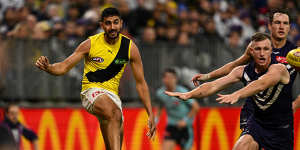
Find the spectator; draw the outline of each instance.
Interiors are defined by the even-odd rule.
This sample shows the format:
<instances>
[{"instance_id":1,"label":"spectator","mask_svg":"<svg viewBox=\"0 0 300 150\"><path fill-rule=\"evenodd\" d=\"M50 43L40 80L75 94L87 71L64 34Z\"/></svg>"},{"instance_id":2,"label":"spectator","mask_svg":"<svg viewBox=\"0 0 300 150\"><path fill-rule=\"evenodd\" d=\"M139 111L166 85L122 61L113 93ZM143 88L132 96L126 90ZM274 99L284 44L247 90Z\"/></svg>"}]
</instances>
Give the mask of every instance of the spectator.
<instances>
[{"instance_id":1,"label":"spectator","mask_svg":"<svg viewBox=\"0 0 300 150\"><path fill-rule=\"evenodd\" d=\"M180 25L180 32L185 32L190 33L191 31L191 27L188 21L182 21Z\"/></svg>"},{"instance_id":2,"label":"spectator","mask_svg":"<svg viewBox=\"0 0 300 150\"><path fill-rule=\"evenodd\" d=\"M283 5L284 7L284 0L267 0L267 6L269 10L282 7Z\"/></svg>"},{"instance_id":3,"label":"spectator","mask_svg":"<svg viewBox=\"0 0 300 150\"><path fill-rule=\"evenodd\" d=\"M55 23L54 21L53 27L53 31L52 29L53 36L57 37L58 39L62 41L66 40L66 37L64 31L64 27L65 25L63 21L56 21Z\"/></svg>"},{"instance_id":4,"label":"spectator","mask_svg":"<svg viewBox=\"0 0 300 150\"><path fill-rule=\"evenodd\" d=\"M130 13L128 17L128 21L127 23L129 32L134 36L140 35L143 27L147 26L148 20L150 20L152 17L152 13L144 6L146 5L144 1L143 0L139 0L138 3L138 7L130 12ZM159 12L161 11L157 10L153 12L159 15L156 16L160 16ZM156 23L156 19L154 17L154 19Z\"/></svg>"},{"instance_id":5,"label":"spectator","mask_svg":"<svg viewBox=\"0 0 300 150\"><path fill-rule=\"evenodd\" d=\"M27 17L30 15L30 11L29 8L24 6L25 7L20 7L22 8L18 9L18 15L19 13L18 17L18 21L26 21Z\"/></svg>"},{"instance_id":6,"label":"spectator","mask_svg":"<svg viewBox=\"0 0 300 150\"><path fill-rule=\"evenodd\" d=\"M195 21L199 21L199 14L197 10L195 9L193 9L189 11L188 14L188 19L191 20Z\"/></svg>"},{"instance_id":7,"label":"spectator","mask_svg":"<svg viewBox=\"0 0 300 150\"><path fill-rule=\"evenodd\" d=\"M156 24L156 37L157 41L167 41L166 35L167 31L167 28L165 24Z\"/></svg>"},{"instance_id":8,"label":"spectator","mask_svg":"<svg viewBox=\"0 0 300 150\"><path fill-rule=\"evenodd\" d=\"M204 26L204 32L200 34L195 37L195 43L197 48L198 48L195 55L199 57L195 60L197 64L199 64L198 69L202 72L208 71L208 70L218 66L220 66L231 60L230 54L225 50L224 49L224 42L223 38L219 36L217 32L215 23L212 18L207 18L206 23Z\"/></svg>"},{"instance_id":9,"label":"spectator","mask_svg":"<svg viewBox=\"0 0 300 150\"><path fill-rule=\"evenodd\" d=\"M9 8L16 8L16 9L20 8L24 6L24 0L0 0L0 7L1 5L0 10L0 20L4 17L1 15L5 14L5 11Z\"/></svg>"},{"instance_id":10,"label":"spectator","mask_svg":"<svg viewBox=\"0 0 300 150\"><path fill-rule=\"evenodd\" d=\"M34 149L34 150L38 150L38 142L37 144L38 138L35 132L27 128L19 122L18 118L19 112L19 106L15 104L9 104L6 109L5 112L5 118L3 122L2 122L0 126L5 127L9 132L9 134L13 135L14 141L18 146L20 145L21 141L21 136L23 136L28 140L32 142Z\"/></svg>"},{"instance_id":11,"label":"spectator","mask_svg":"<svg viewBox=\"0 0 300 150\"><path fill-rule=\"evenodd\" d=\"M179 11L178 15L178 19L181 21L183 21L187 20L188 16L189 17L188 13L189 15L187 8L181 8Z\"/></svg>"},{"instance_id":12,"label":"spectator","mask_svg":"<svg viewBox=\"0 0 300 150\"><path fill-rule=\"evenodd\" d=\"M26 20L26 24L30 30L33 30L31 31L32 33L35 26L37 23L37 18L33 15L31 14L27 16Z\"/></svg>"},{"instance_id":13,"label":"spectator","mask_svg":"<svg viewBox=\"0 0 300 150\"><path fill-rule=\"evenodd\" d=\"M145 28L144 29L142 38L142 42L146 43L147 44L153 44L156 40L156 36L155 29L152 27L147 27Z\"/></svg>"},{"instance_id":14,"label":"spectator","mask_svg":"<svg viewBox=\"0 0 300 150\"><path fill-rule=\"evenodd\" d=\"M79 19L80 15L79 10L76 6L76 4L75 6L74 4L70 6L67 11L66 20L71 21L77 21Z\"/></svg>"},{"instance_id":15,"label":"spectator","mask_svg":"<svg viewBox=\"0 0 300 150\"><path fill-rule=\"evenodd\" d=\"M25 22L22 22L18 24L13 30L13 31L7 33L7 36L12 37L18 38L20 39L24 39L29 38L30 34L30 29Z\"/></svg>"},{"instance_id":16,"label":"spectator","mask_svg":"<svg viewBox=\"0 0 300 150\"><path fill-rule=\"evenodd\" d=\"M226 48L228 52L230 52L234 60L235 59L236 59L242 55L244 51L244 49L242 45L241 36L241 32L237 30L232 29L232 31L230 32L226 41Z\"/></svg>"},{"instance_id":17,"label":"spectator","mask_svg":"<svg viewBox=\"0 0 300 150\"><path fill-rule=\"evenodd\" d=\"M253 27L249 12L245 11L240 14L240 18L241 22L242 30L241 40L243 44L247 44L245 42L250 39L253 34L255 33L255 29Z\"/></svg>"},{"instance_id":18,"label":"spectator","mask_svg":"<svg viewBox=\"0 0 300 150\"><path fill-rule=\"evenodd\" d=\"M200 26L198 21L194 20L190 22L190 35L193 37L198 36L196 35L200 34Z\"/></svg>"},{"instance_id":19,"label":"spectator","mask_svg":"<svg viewBox=\"0 0 300 150\"><path fill-rule=\"evenodd\" d=\"M227 6L222 7L220 11L220 12L215 13L213 18L216 25L216 29L219 35L224 38L228 35L230 27L234 25L241 25L241 21L239 19L234 13L230 11L228 4L225 5Z\"/></svg>"},{"instance_id":20,"label":"spectator","mask_svg":"<svg viewBox=\"0 0 300 150\"><path fill-rule=\"evenodd\" d=\"M168 42L176 42L176 40L178 36L178 30L177 25L173 24L169 25L167 28L166 35Z\"/></svg>"},{"instance_id":21,"label":"spectator","mask_svg":"<svg viewBox=\"0 0 300 150\"><path fill-rule=\"evenodd\" d=\"M49 38L51 34L51 28L49 24L49 22L45 21L40 21L42 22L38 22L35 27L34 26L32 38L35 39L44 40Z\"/></svg>"},{"instance_id":22,"label":"spectator","mask_svg":"<svg viewBox=\"0 0 300 150\"><path fill-rule=\"evenodd\" d=\"M88 20L92 22L93 23L98 23L100 15L99 17L99 11L95 9L89 9L91 10L87 10L84 14L82 18L86 20Z\"/></svg>"},{"instance_id":23,"label":"spectator","mask_svg":"<svg viewBox=\"0 0 300 150\"><path fill-rule=\"evenodd\" d=\"M178 43L180 45L186 46L190 44L191 42L189 36L187 32L180 32L178 36L177 44Z\"/></svg>"},{"instance_id":24,"label":"spectator","mask_svg":"<svg viewBox=\"0 0 300 150\"><path fill-rule=\"evenodd\" d=\"M197 1L199 2L199 7L200 11L205 12L207 14L212 14L213 12L213 8L210 2L211 1L205 0L201 0Z\"/></svg>"},{"instance_id":25,"label":"spectator","mask_svg":"<svg viewBox=\"0 0 300 150\"><path fill-rule=\"evenodd\" d=\"M57 20L61 20L62 18L59 13L59 5L55 4L50 4L47 8L47 16L49 17L49 21L53 22L53 21Z\"/></svg>"},{"instance_id":26,"label":"spectator","mask_svg":"<svg viewBox=\"0 0 300 150\"><path fill-rule=\"evenodd\" d=\"M167 23L169 24L173 24L178 22L177 19L178 15L177 17L177 3L172 0L171 0L167 2L165 8L166 6L166 11L165 9L167 16Z\"/></svg>"},{"instance_id":27,"label":"spectator","mask_svg":"<svg viewBox=\"0 0 300 150\"><path fill-rule=\"evenodd\" d=\"M18 14L16 9L12 7L8 8L7 8L4 13L4 17L2 23L0 27L0 32L1 34L6 36L6 32L7 33L12 30L13 30L15 26L18 22L18 18L17 14Z\"/></svg>"}]
</instances>

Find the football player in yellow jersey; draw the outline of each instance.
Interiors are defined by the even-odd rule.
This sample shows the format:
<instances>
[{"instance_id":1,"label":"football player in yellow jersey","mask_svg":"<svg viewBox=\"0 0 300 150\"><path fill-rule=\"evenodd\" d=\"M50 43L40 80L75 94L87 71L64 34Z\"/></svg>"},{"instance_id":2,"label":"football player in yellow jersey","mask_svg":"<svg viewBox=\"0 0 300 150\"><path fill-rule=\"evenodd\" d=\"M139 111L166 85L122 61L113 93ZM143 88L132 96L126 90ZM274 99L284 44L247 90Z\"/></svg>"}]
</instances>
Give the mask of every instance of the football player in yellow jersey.
<instances>
[{"instance_id":1,"label":"football player in yellow jersey","mask_svg":"<svg viewBox=\"0 0 300 150\"><path fill-rule=\"evenodd\" d=\"M85 64L83 76L81 97L84 108L99 119L100 125L106 148L109 150L120 150L122 146L123 130L123 117L120 98L119 98L117 89L118 89L120 79L124 70L127 60L130 63L136 83L136 89L144 105L149 117L148 123L149 129L147 136L152 139L156 130L148 86L144 78L144 74L142 62L137 46L129 39L120 33L122 26L122 20L119 11L115 8L107 8L102 12L100 25L105 32L97 34L82 42L76 49L73 54L61 62L50 64L48 58L42 55L37 61L35 65L42 70L54 75L62 75L66 73L82 59L85 58Z\"/></svg>"}]
</instances>

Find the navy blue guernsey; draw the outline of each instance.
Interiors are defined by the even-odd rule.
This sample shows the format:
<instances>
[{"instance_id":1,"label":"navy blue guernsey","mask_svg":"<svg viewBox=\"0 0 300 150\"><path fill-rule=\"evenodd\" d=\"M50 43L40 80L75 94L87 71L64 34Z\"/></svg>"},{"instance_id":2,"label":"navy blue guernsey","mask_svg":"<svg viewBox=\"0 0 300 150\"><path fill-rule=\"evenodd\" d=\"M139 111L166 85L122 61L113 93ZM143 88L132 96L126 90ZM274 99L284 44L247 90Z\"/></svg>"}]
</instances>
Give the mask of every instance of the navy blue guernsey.
<instances>
[{"instance_id":1,"label":"navy blue guernsey","mask_svg":"<svg viewBox=\"0 0 300 150\"><path fill-rule=\"evenodd\" d=\"M293 43L287 40L285 45L281 48L273 48L272 51L272 58L276 60L276 61L280 63L287 64L286 59L288 52L298 47L293 44ZM247 123L248 118L251 116L254 111L254 107L252 101L253 100L246 99L245 103L241 111L240 118L240 127L241 129L245 127ZM290 81L288 85L286 85L286 88L290 90L286 91L288 92L289 97L292 97L292 87L297 74L298 73L294 73L290 75Z\"/></svg>"},{"instance_id":2,"label":"navy blue guernsey","mask_svg":"<svg viewBox=\"0 0 300 150\"><path fill-rule=\"evenodd\" d=\"M289 51L290 52L292 50L297 48L298 47L291 42L287 40L285 45L281 48L280 49L274 48L273 47L272 57L276 58L276 60L280 63L287 64L286 57ZM290 93L292 96L292 87L297 74L298 73L294 73L290 75L290 80L289 85L291 89L290 88Z\"/></svg>"},{"instance_id":3,"label":"navy blue guernsey","mask_svg":"<svg viewBox=\"0 0 300 150\"><path fill-rule=\"evenodd\" d=\"M254 110L253 114L254 119L261 124L267 127L281 127L292 123L293 121L292 103L291 86L289 86L291 82L287 84L279 83L274 86L267 89L250 97L248 97L247 101L251 101ZM253 61L247 65L244 70L242 79L241 80L245 86L253 81L257 80L260 76L264 75L267 71L259 74L255 72L254 62ZM285 64L286 67L291 76L296 73L294 68L292 68L289 64ZM270 65L279 63L275 59L275 57L272 57Z\"/></svg>"}]
</instances>

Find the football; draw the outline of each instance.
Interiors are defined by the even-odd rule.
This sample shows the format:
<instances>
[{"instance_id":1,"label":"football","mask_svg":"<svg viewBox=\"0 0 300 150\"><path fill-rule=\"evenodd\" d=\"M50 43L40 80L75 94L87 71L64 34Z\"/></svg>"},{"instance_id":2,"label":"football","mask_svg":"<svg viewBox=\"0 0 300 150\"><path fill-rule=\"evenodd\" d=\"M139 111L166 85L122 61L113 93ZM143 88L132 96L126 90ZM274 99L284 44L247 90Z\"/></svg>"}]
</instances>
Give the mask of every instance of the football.
<instances>
[{"instance_id":1,"label":"football","mask_svg":"<svg viewBox=\"0 0 300 150\"><path fill-rule=\"evenodd\" d=\"M295 49L289 52L286 57L287 62L291 65L298 71L300 71L300 48L296 48L298 49Z\"/></svg>"}]
</instances>

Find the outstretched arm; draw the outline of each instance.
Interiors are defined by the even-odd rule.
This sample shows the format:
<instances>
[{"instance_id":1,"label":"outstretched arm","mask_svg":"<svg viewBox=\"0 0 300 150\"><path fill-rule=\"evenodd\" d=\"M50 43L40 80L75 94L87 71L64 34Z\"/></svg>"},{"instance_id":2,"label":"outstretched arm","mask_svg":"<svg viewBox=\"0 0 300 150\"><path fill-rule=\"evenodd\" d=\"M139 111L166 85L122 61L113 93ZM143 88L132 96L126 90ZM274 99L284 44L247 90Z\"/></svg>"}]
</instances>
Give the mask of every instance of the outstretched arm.
<instances>
[{"instance_id":1,"label":"outstretched arm","mask_svg":"<svg viewBox=\"0 0 300 150\"><path fill-rule=\"evenodd\" d=\"M205 83L200 86L189 92L184 93L174 92L170 92L166 91L165 93L170 96L174 96L184 100L187 100L191 98L201 98L206 97L215 93L225 88L229 85L239 81L242 75L244 68L244 66L239 66L232 70L232 72L226 76L221 78L214 81Z\"/></svg>"},{"instance_id":2,"label":"outstretched arm","mask_svg":"<svg viewBox=\"0 0 300 150\"><path fill-rule=\"evenodd\" d=\"M242 56L235 60L226 64L220 68L209 73L205 74L199 74L195 75L192 79L192 81L195 86L199 86L198 80L199 81L206 81L210 79L215 79L226 75L230 73L235 67L243 65L249 62L251 58L250 50L252 47L252 43L250 42L245 52Z\"/></svg>"},{"instance_id":3,"label":"outstretched arm","mask_svg":"<svg viewBox=\"0 0 300 150\"><path fill-rule=\"evenodd\" d=\"M36 61L35 65L40 69L49 73L53 75L63 75L66 73L76 65L84 56L84 55L89 53L90 47L90 40L88 39L80 44L73 53L72 55L71 55L67 58L64 61L52 64L50 64L48 58L44 56L42 56Z\"/></svg>"},{"instance_id":4,"label":"outstretched arm","mask_svg":"<svg viewBox=\"0 0 300 150\"><path fill-rule=\"evenodd\" d=\"M140 98L143 103L149 117L149 125L150 131L146 134L151 138L153 137L156 129L154 119L154 117L151 104L150 96L148 86L144 78L143 64L142 63L141 57L139 53L139 51L136 45L132 42L131 47L130 59L130 63L133 73L136 83L136 88Z\"/></svg>"},{"instance_id":5,"label":"outstretched arm","mask_svg":"<svg viewBox=\"0 0 300 150\"><path fill-rule=\"evenodd\" d=\"M236 102L240 99L248 97L260 92L266 89L275 85L280 82L284 84L287 84L289 81L289 74L284 65L282 64L275 64L270 66L267 73L262 76L257 80L252 82L243 88L231 94L227 95L225 95L219 94L217 100L221 102L219 103L228 103L232 104Z\"/></svg>"}]
</instances>

